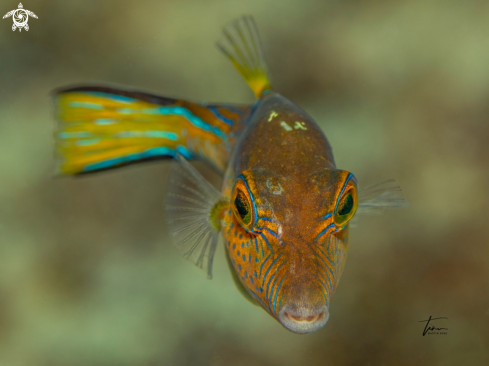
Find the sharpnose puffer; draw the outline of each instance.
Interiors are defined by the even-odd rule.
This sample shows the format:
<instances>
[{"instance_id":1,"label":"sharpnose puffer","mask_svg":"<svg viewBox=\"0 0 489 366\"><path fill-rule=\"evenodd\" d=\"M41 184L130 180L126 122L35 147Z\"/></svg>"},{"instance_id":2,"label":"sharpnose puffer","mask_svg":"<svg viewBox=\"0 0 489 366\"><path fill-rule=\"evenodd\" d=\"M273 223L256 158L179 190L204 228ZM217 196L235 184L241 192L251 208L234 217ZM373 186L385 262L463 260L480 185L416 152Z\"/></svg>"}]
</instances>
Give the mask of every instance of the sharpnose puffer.
<instances>
[{"instance_id":1,"label":"sharpnose puffer","mask_svg":"<svg viewBox=\"0 0 489 366\"><path fill-rule=\"evenodd\" d=\"M225 26L219 47L241 74L258 99L253 105L241 105L197 102L157 96L142 92L104 86L81 86L59 89L55 94L56 115L59 122L56 139L60 173L75 175L100 171L156 158L176 158L171 170L166 206L167 225L177 248L212 278L212 265L219 234L223 233L226 256L236 284L245 297L265 310L291 332L303 334L318 330L328 322L331 299L342 273L348 249L349 227L355 213L378 211L386 207L406 206L402 192L394 180L385 181L358 193L357 179L352 173L336 168L330 143L317 124L309 115L286 98L273 90L270 84L256 26L251 17L245 16ZM207 182L187 161L201 158L223 176L223 182L220 192Z\"/></svg>"}]
</instances>

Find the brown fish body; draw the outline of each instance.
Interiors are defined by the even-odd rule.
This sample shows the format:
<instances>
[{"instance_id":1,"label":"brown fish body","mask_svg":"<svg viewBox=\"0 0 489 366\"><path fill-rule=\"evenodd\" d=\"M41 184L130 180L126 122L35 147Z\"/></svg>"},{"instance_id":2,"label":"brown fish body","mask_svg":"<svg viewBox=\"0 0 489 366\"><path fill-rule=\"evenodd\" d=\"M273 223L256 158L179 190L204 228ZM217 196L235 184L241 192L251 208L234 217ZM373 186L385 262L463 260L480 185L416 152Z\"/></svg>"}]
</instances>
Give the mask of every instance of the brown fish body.
<instances>
[{"instance_id":1,"label":"brown fish body","mask_svg":"<svg viewBox=\"0 0 489 366\"><path fill-rule=\"evenodd\" d=\"M253 224L247 229L241 225L231 209L223 216L222 225L226 246L231 262L241 283L254 299L283 324L289 322L299 322L302 327L290 329L299 333L312 331L310 327L319 328L327 321L329 301L337 282L339 264L338 252L346 253L346 243L339 245L339 240L329 240L330 248L322 242L323 237L317 237L332 221L322 218L334 210L335 199L348 173L336 169L331 147L325 136L313 119L287 99L277 93L271 92L262 97L236 131L236 141L225 176L222 193L233 202L233 188L237 182L244 194L249 194L254 213ZM343 228L340 237L345 238L347 228Z\"/></svg>"}]
</instances>

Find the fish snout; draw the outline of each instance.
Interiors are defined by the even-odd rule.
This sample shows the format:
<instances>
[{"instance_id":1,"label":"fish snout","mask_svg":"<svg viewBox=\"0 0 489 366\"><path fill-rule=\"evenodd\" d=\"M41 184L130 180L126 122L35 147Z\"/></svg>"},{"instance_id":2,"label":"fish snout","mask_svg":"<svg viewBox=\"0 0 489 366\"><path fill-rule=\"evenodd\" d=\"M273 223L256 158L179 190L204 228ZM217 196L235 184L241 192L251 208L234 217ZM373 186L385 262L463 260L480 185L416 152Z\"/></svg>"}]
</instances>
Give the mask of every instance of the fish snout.
<instances>
[{"instance_id":1,"label":"fish snout","mask_svg":"<svg viewBox=\"0 0 489 366\"><path fill-rule=\"evenodd\" d=\"M285 305L281 310L278 317L281 324L290 331L300 334L305 334L317 331L325 325L329 318L329 312L326 305L319 307L313 307L313 308Z\"/></svg>"}]
</instances>

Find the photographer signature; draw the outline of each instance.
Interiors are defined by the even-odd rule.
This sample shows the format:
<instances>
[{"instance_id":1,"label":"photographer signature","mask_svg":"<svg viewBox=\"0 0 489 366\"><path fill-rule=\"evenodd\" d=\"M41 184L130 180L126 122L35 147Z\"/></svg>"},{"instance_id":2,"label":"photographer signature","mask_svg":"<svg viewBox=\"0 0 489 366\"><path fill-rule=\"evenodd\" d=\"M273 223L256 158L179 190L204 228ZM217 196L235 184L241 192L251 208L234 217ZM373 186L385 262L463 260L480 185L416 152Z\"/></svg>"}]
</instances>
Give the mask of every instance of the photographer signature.
<instances>
[{"instance_id":1,"label":"photographer signature","mask_svg":"<svg viewBox=\"0 0 489 366\"><path fill-rule=\"evenodd\" d=\"M423 332L423 336L425 336L427 332L431 331L435 331L448 330L448 328L438 328L434 326L429 326L431 320L445 319L449 319L447 317L443 317L433 318L430 316L428 320L423 320L418 322L426 322L426 325Z\"/></svg>"}]
</instances>

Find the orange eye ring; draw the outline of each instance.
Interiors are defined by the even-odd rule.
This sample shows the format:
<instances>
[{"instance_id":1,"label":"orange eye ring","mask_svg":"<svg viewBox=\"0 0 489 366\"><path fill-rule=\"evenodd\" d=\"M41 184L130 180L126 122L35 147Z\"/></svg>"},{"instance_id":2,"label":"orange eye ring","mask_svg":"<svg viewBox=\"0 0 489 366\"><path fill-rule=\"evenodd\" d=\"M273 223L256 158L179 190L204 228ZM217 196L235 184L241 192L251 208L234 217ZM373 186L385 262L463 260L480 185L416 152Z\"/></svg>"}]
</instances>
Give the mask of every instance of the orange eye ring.
<instances>
[{"instance_id":1,"label":"orange eye ring","mask_svg":"<svg viewBox=\"0 0 489 366\"><path fill-rule=\"evenodd\" d=\"M234 186L233 191L231 198L231 204L232 210L236 218L243 228L248 231L251 231L254 226L255 226L256 222L257 213L253 197L246 182L244 177L241 174L237 179Z\"/></svg>"},{"instance_id":2,"label":"orange eye ring","mask_svg":"<svg viewBox=\"0 0 489 366\"><path fill-rule=\"evenodd\" d=\"M336 225L342 227L346 225L349 220L353 217L357 209L358 205L357 189L355 181L354 176L350 173L342 189L338 198L334 212L334 221Z\"/></svg>"}]
</instances>

